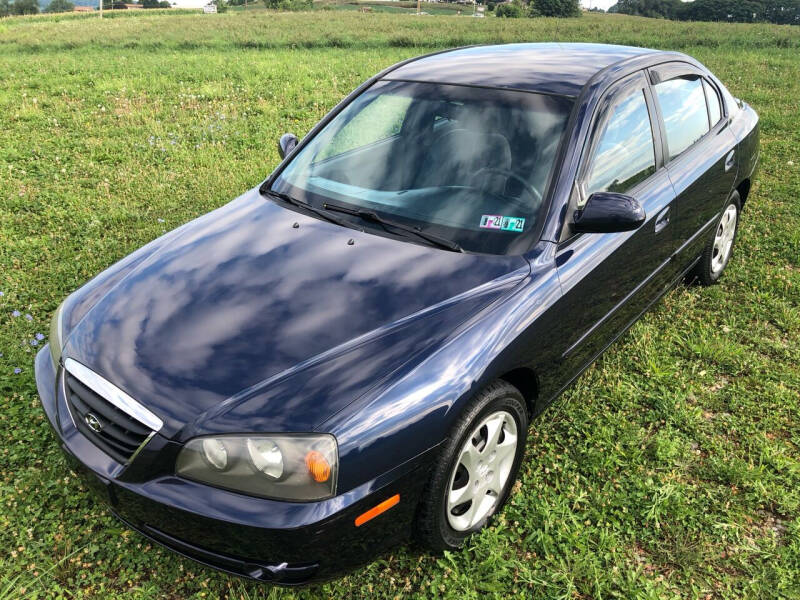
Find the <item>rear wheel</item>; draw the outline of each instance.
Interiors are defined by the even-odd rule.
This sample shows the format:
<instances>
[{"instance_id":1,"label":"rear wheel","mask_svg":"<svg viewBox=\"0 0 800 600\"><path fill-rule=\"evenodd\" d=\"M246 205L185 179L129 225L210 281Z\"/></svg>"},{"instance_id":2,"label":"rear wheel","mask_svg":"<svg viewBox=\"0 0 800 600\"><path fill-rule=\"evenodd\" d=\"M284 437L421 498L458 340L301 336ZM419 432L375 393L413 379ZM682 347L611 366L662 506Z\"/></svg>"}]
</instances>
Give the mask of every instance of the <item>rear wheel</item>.
<instances>
[{"instance_id":1,"label":"rear wheel","mask_svg":"<svg viewBox=\"0 0 800 600\"><path fill-rule=\"evenodd\" d=\"M731 257L738 227L739 216L741 208L739 192L734 192L725 207L713 233L713 237L709 241L694 272L698 282L704 285L711 285L717 282L728 263Z\"/></svg>"},{"instance_id":2,"label":"rear wheel","mask_svg":"<svg viewBox=\"0 0 800 600\"><path fill-rule=\"evenodd\" d=\"M528 422L524 399L516 388L503 381L498 381L485 388L477 395L456 424L435 467L420 506L417 533L423 543L435 550L458 548L470 534L481 529L505 502L514 483L524 452Z\"/></svg>"}]
</instances>

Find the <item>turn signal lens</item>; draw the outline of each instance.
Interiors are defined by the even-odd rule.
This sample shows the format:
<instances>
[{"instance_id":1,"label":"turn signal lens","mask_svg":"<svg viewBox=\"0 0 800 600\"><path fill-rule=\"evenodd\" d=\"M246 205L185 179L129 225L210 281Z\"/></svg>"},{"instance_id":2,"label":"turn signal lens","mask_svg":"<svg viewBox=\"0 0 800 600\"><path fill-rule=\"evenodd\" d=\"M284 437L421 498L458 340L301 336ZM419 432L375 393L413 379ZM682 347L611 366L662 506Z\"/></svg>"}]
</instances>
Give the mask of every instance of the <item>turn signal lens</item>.
<instances>
[{"instance_id":1,"label":"turn signal lens","mask_svg":"<svg viewBox=\"0 0 800 600\"><path fill-rule=\"evenodd\" d=\"M312 450L307 453L305 458L305 462L309 472L315 481L321 483L326 481L329 479L331 472L331 466L322 454L316 450Z\"/></svg>"},{"instance_id":2,"label":"turn signal lens","mask_svg":"<svg viewBox=\"0 0 800 600\"><path fill-rule=\"evenodd\" d=\"M369 510L358 516L355 520L355 526L359 527L372 519L385 512L399 503L400 499L400 494L395 494L395 495L382 502Z\"/></svg>"}]
</instances>

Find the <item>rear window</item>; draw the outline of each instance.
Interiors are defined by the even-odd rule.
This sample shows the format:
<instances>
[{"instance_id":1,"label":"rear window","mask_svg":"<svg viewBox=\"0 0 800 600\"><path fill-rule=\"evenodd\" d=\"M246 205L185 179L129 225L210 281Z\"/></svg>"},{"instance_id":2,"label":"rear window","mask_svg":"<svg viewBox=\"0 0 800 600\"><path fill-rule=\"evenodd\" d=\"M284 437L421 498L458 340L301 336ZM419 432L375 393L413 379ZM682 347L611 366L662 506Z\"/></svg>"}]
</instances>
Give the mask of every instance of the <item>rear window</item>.
<instances>
[{"instance_id":1,"label":"rear window","mask_svg":"<svg viewBox=\"0 0 800 600\"><path fill-rule=\"evenodd\" d=\"M702 81L699 76L687 76L673 79L657 84L655 89L664 120L670 159L676 157L697 141L709 131L708 115Z\"/></svg>"}]
</instances>

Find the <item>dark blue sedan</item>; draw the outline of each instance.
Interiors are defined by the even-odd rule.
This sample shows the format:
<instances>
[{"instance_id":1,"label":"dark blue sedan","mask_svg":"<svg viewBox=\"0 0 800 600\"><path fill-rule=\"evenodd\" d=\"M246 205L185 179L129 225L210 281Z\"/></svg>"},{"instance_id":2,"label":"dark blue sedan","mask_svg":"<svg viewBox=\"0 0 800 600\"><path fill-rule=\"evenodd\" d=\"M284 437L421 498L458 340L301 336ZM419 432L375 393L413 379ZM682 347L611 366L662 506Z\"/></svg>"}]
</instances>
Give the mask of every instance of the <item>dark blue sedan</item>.
<instances>
[{"instance_id":1,"label":"dark blue sedan","mask_svg":"<svg viewBox=\"0 0 800 600\"><path fill-rule=\"evenodd\" d=\"M289 585L328 578L413 535L433 550L457 548L504 505L523 458L529 423L669 288L689 275L703 284L714 284L728 263L758 158L758 116L703 66L684 54L592 44L520 44L456 49L406 61L381 72L346 98L301 141L288 133L278 142L283 162L263 184L221 208L166 234L106 270L64 300L53 319L49 346L36 357L36 379L45 412L68 459L118 517L142 534L186 556L236 574Z\"/></svg>"}]
</instances>

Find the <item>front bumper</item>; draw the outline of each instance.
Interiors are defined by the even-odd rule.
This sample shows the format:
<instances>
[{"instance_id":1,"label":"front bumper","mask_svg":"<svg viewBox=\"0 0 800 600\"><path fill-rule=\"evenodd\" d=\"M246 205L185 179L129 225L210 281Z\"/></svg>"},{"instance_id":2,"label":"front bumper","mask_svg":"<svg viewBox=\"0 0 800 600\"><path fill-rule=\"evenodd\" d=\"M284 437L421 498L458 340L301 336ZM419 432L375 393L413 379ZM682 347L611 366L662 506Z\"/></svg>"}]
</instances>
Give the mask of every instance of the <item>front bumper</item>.
<instances>
[{"instance_id":1,"label":"front bumper","mask_svg":"<svg viewBox=\"0 0 800 600\"><path fill-rule=\"evenodd\" d=\"M296 503L262 499L226 491L183 479L174 475L174 459L180 446L156 435L128 467L110 458L80 433L71 421L57 374L50 359L49 346L45 346L36 357L36 381L43 408L71 468L79 474L95 494L117 517L142 534L176 552L210 566L241 576L288 585L325 580L374 559L383 551L407 538L410 532L418 499L426 478L422 476L432 456L431 451L379 478L333 498L319 502ZM395 494L400 494L400 504L358 528L353 524L357 516Z\"/></svg>"}]
</instances>

